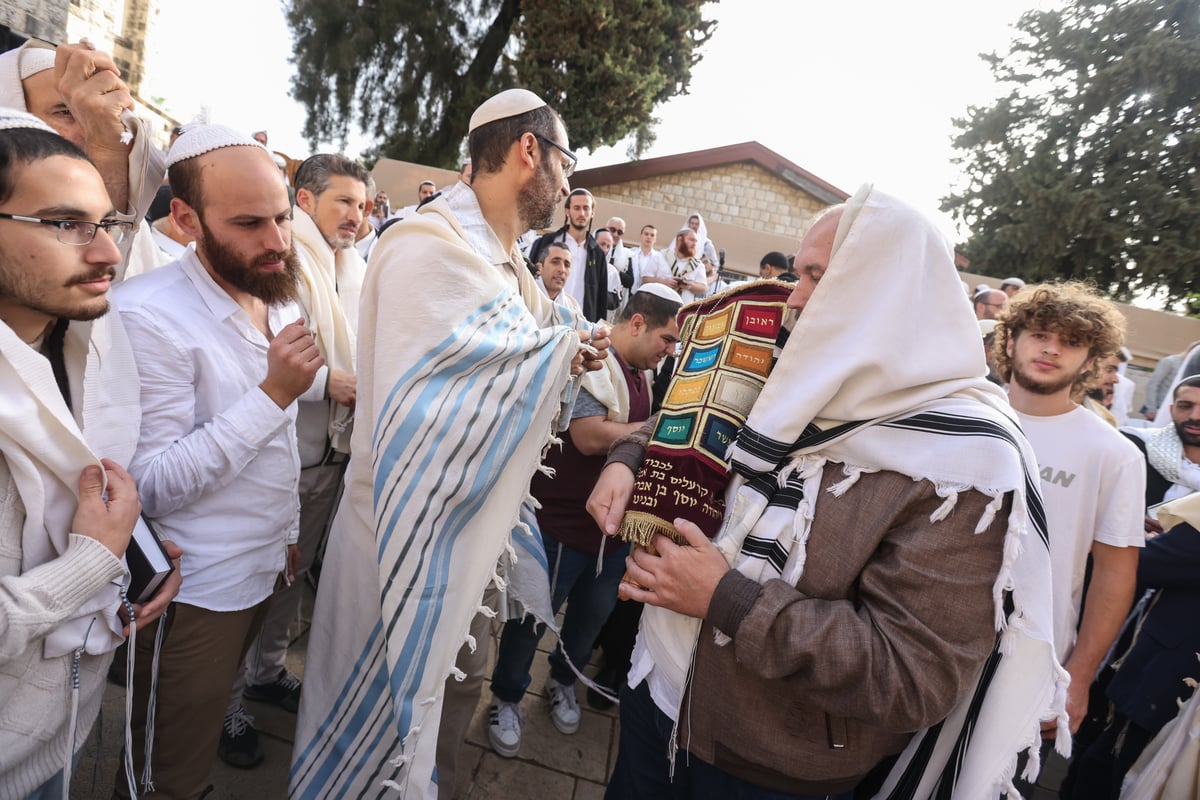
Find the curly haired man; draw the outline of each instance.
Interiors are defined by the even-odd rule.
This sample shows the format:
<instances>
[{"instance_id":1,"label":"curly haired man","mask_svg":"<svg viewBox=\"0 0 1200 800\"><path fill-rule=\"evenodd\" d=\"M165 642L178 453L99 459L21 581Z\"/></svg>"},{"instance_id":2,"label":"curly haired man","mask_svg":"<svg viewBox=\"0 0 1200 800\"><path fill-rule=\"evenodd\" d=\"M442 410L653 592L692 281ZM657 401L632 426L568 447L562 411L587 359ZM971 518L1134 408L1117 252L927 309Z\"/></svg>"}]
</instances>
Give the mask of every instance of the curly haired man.
<instances>
[{"instance_id":1,"label":"curly haired man","mask_svg":"<svg viewBox=\"0 0 1200 800\"><path fill-rule=\"evenodd\" d=\"M1010 401L1038 459L1050 541L1055 648L1058 657L1071 676L1067 707L1073 734L1087 714L1088 689L1101 662L1118 633L1133 601L1139 548L1144 545L1143 518L1145 470L1141 453L1112 427L1080 404L1085 388L1094 381L1100 365L1121 347L1125 321L1114 305L1080 283L1031 285L1011 299L1009 308L997 323L994 353L998 372L1008 384ZM1094 564L1084 600L1084 585L1089 553ZM1053 739L1053 729L1043 735Z\"/></svg>"}]
</instances>

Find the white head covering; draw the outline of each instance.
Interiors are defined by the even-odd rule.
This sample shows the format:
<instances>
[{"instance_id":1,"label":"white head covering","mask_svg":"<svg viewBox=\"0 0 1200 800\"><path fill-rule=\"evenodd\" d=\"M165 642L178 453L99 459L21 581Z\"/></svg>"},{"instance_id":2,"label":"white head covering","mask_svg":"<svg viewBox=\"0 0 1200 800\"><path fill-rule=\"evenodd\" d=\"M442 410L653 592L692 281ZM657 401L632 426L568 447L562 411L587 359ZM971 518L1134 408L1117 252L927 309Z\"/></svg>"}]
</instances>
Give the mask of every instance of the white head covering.
<instances>
[{"instance_id":1,"label":"white head covering","mask_svg":"<svg viewBox=\"0 0 1200 800\"><path fill-rule=\"evenodd\" d=\"M683 304L683 300L679 293L664 284L651 283L644 284L632 294L644 293L648 293L676 303Z\"/></svg>"},{"instance_id":2,"label":"white head covering","mask_svg":"<svg viewBox=\"0 0 1200 800\"><path fill-rule=\"evenodd\" d=\"M546 102L532 92L524 89L515 88L503 91L486 100L475 111L470 118L468 133L472 132L478 128L489 123L521 114L546 106Z\"/></svg>"},{"instance_id":3,"label":"white head covering","mask_svg":"<svg viewBox=\"0 0 1200 800\"><path fill-rule=\"evenodd\" d=\"M266 152L266 148L256 140L226 126L214 124L191 124L183 127L181 134L169 150L166 161L168 168L182 161L193 158L217 149L234 146L246 146L258 148Z\"/></svg>"},{"instance_id":4,"label":"white head covering","mask_svg":"<svg viewBox=\"0 0 1200 800\"><path fill-rule=\"evenodd\" d=\"M696 212L689 215L685 218L683 227L691 231L691 229L688 223L692 217L698 218L698 230L695 231L697 238L696 258L702 258L705 254L706 249L711 249L712 245L707 235L707 228L706 223L703 217L700 213Z\"/></svg>"},{"instance_id":5,"label":"white head covering","mask_svg":"<svg viewBox=\"0 0 1200 800\"><path fill-rule=\"evenodd\" d=\"M0 54L0 107L28 110L21 81L32 75L54 67L55 49L53 45L37 40L29 40L19 47Z\"/></svg>"}]
</instances>

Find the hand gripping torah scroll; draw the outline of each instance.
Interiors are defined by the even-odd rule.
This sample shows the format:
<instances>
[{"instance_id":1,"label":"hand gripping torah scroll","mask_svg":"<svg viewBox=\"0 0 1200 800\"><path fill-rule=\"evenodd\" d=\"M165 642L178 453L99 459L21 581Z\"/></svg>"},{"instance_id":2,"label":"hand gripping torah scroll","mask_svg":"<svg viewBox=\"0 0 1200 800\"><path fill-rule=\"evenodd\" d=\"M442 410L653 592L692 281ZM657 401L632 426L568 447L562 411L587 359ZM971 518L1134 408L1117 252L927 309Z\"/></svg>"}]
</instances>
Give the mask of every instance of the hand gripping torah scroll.
<instances>
[{"instance_id":1,"label":"hand gripping torah scroll","mask_svg":"<svg viewBox=\"0 0 1200 800\"><path fill-rule=\"evenodd\" d=\"M618 536L650 550L655 534L664 534L682 545L684 541L674 528L673 519L684 518L696 524L711 540L717 532L723 519L725 489L729 482L727 452L757 398L786 336L781 336L792 284L775 281L754 281L684 306L680 311L681 351L641 469L636 477L632 499L624 515Z\"/></svg>"}]
</instances>

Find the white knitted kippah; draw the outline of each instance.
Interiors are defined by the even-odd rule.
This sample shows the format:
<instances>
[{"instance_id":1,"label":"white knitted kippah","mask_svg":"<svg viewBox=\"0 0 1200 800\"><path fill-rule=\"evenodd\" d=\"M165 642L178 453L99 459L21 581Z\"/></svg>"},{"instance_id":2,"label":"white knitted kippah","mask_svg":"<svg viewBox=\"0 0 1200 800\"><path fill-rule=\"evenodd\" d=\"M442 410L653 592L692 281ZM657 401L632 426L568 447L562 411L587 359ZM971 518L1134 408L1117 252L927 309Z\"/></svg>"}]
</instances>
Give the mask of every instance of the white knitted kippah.
<instances>
[{"instance_id":1,"label":"white knitted kippah","mask_svg":"<svg viewBox=\"0 0 1200 800\"><path fill-rule=\"evenodd\" d=\"M19 60L19 74L22 81L31 76L54 67L55 63L55 50L41 47L26 47L21 52Z\"/></svg>"},{"instance_id":2,"label":"white knitted kippah","mask_svg":"<svg viewBox=\"0 0 1200 800\"><path fill-rule=\"evenodd\" d=\"M525 113L546 106L546 102L530 91L523 89L509 89L495 95L482 103L471 116L469 123L469 133L482 126L492 122Z\"/></svg>"},{"instance_id":3,"label":"white knitted kippah","mask_svg":"<svg viewBox=\"0 0 1200 800\"><path fill-rule=\"evenodd\" d=\"M655 283L648 283L643 285L633 294L644 293L648 293L682 305L683 300L680 294L665 284Z\"/></svg>"},{"instance_id":4,"label":"white knitted kippah","mask_svg":"<svg viewBox=\"0 0 1200 800\"><path fill-rule=\"evenodd\" d=\"M680 229L675 235L675 237L689 233L696 233L692 228L685 226Z\"/></svg>"},{"instance_id":5,"label":"white knitted kippah","mask_svg":"<svg viewBox=\"0 0 1200 800\"><path fill-rule=\"evenodd\" d=\"M176 163L199 156L217 149L235 146L247 146L267 150L259 142L226 126L214 124L193 124L183 126L181 133L169 150L166 161L168 168Z\"/></svg>"},{"instance_id":6,"label":"white knitted kippah","mask_svg":"<svg viewBox=\"0 0 1200 800\"><path fill-rule=\"evenodd\" d=\"M24 128L34 129L56 134L57 132L33 115L21 110L9 108L0 108L0 130L20 129Z\"/></svg>"}]
</instances>

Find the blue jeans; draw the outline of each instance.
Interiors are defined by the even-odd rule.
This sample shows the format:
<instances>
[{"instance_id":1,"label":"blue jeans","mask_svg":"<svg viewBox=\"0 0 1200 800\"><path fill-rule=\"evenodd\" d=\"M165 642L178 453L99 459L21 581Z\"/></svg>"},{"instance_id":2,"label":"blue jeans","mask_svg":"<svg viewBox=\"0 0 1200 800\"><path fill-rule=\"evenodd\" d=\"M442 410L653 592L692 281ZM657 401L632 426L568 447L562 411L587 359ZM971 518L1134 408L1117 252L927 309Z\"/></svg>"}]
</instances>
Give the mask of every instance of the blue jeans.
<instances>
[{"instance_id":1,"label":"blue jeans","mask_svg":"<svg viewBox=\"0 0 1200 800\"><path fill-rule=\"evenodd\" d=\"M676 752L673 781L670 775L668 755L674 722L653 702L647 683L643 680L636 689L622 686L620 709L620 736L617 760L605 794L605 800L851 800L853 791L835 796L812 796L778 792L753 785L697 758L683 750Z\"/></svg>"},{"instance_id":2,"label":"blue jeans","mask_svg":"<svg viewBox=\"0 0 1200 800\"><path fill-rule=\"evenodd\" d=\"M564 601L569 601L562 626L559 643L549 658L551 678L563 685L572 685L577 678L562 653L580 670L588 663L594 641L617 601L617 588L625 571L625 557L629 551L628 544L618 547L604 557L600 576L595 576L596 556L562 544L544 533L542 537L551 571L552 608L557 613ZM492 692L499 701L516 703L520 701L531 680L529 671L545 626L527 616L524 620L510 620L504 625L492 678Z\"/></svg>"}]
</instances>

